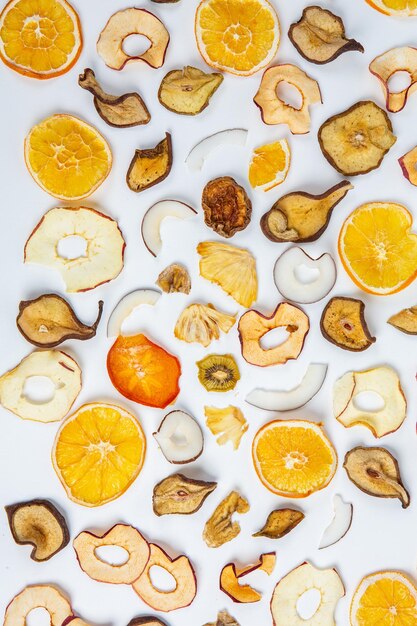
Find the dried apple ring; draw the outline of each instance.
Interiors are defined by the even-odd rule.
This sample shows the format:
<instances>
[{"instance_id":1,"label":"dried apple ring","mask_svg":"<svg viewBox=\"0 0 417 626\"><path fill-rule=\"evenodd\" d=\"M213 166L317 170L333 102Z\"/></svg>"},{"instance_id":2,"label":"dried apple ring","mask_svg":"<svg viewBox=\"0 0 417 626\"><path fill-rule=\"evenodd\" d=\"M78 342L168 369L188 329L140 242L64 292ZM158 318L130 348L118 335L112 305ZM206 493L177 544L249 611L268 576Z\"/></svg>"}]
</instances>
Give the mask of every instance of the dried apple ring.
<instances>
[{"instance_id":1,"label":"dried apple ring","mask_svg":"<svg viewBox=\"0 0 417 626\"><path fill-rule=\"evenodd\" d=\"M369 66L370 71L379 79L385 96L387 110L391 112L400 112L405 106L409 96L417 89L417 48L406 46L391 49L373 59ZM396 92L391 91L389 85L390 78L397 72L404 72L409 73L410 83L406 88Z\"/></svg>"},{"instance_id":2,"label":"dried apple ring","mask_svg":"<svg viewBox=\"0 0 417 626\"><path fill-rule=\"evenodd\" d=\"M130 584L137 580L144 570L150 555L149 544L136 528L123 524L117 524L100 536L88 531L81 532L74 540L73 544L81 569L91 578L100 582L116 584ZM96 553L96 549L103 546L117 546L123 548L128 554L128 559L124 564L114 565L102 560Z\"/></svg>"},{"instance_id":3,"label":"dried apple ring","mask_svg":"<svg viewBox=\"0 0 417 626\"><path fill-rule=\"evenodd\" d=\"M97 44L97 51L108 67L117 70L122 70L127 63L134 60L143 61L153 68L158 68L163 65L168 44L170 39L169 34L163 23L152 13L144 9L132 7L124 10L120 10L111 16L106 25L100 34ZM151 43L150 47L142 54L135 56L130 56L123 51L123 44L126 38L133 34L142 35L148 39Z\"/></svg>"},{"instance_id":4,"label":"dried apple ring","mask_svg":"<svg viewBox=\"0 0 417 626\"><path fill-rule=\"evenodd\" d=\"M30 612L37 608L43 608L48 612L51 626L60 626L73 614L70 603L64 594L54 586L50 585L29 585L13 598L6 608L3 626L26 626L27 622L26 619Z\"/></svg>"},{"instance_id":5,"label":"dried apple ring","mask_svg":"<svg viewBox=\"0 0 417 626\"><path fill-rule=\"evenodd\" d=\"M168 612L189 606L193 601L197 591L197 585L196 576L192 565L189 559L184 555L171 559L165 551L157 545L151 543L149 560L142 574L132 585L134 590L145 603L155 610L163 612ZM176 585L174 590L170 591L163 591L157 588L152 582L150 575L150 571L153 566L157 566L162 568L172 575L175 580Z\"/></svg>"}]
</instances>

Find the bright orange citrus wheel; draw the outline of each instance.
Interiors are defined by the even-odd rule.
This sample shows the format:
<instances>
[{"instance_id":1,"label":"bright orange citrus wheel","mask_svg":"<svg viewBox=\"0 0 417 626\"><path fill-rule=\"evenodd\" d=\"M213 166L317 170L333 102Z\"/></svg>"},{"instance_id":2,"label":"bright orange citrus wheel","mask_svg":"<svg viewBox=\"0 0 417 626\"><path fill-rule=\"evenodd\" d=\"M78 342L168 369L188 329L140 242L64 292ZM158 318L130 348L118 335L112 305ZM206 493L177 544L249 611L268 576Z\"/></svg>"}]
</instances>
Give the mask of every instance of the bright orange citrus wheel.
<instances>
[{"instance_id":1,"label":"bright orange citrus wheel","mask_svg":"<svg viewBox=\"0 0 417 626\"><path fill-rule=\"evenodd\" d=\"M417 15L417 0L366 0L367 3L373 8L384 14L399 17L408 17Z\"/></svg>"}]
</instances>

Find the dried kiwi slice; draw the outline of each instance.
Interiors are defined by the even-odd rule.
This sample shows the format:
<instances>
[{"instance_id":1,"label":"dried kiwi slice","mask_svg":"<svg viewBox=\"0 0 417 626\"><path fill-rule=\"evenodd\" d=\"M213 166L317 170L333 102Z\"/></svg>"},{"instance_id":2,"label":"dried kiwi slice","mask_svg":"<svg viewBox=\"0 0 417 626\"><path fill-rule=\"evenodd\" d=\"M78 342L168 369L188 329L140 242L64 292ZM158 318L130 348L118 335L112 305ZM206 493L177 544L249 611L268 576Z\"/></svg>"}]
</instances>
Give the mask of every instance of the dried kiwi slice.
<instances>
[{"instance_id":1,"label":"dried kiwi slice","mask_svg":"<svg viewBox=\"0 0 417 626\"><path fill-rule=\"evenodd\" d=\"M370 333L366 322L364 313L365 305L361 300L347 297L333 297L327 304L322 314L320 324L321 331L324 337L332 343L343 349L351 351L363 351L370 347L376 340Z\"/></svg>"},{"instance_id":2,"label":"dried kiwi slice","mask_svg":"<svg viewBox=\"0 0 417 626\"><path fill-rule=\"evenodd\" d=\"M198 367L198 379L207 391L220 392L225 392L233 389L240 378L240 373L236 362L234 358L231 354L220 355L216 354L211 354L196 363Z\"/></svg>"},{"instance_id":3,"label":"dried kiwi slice","mask_svg":"<svg viewBox=\"0 0 417 626\"><path fill-rule=\"evenodd\" d=\"M129 167L126 178L129 188L135 192L140 192L163 181L169 175L172 165L172 146L170 133L166 133L165 138L158 143L154 148L144 149L137 149Z\"/></svg>"},{"instance_id":4,"label":"dried kiwi slice","mask_svg":"<svg viewBox=\"0 0 417 626\"><path fill-rule=\"evenodd\" d=\"M169 72L162 80L158 93L158 97L161 104L169 110L179 114L188 115L197 115L207 107L212 96L223 81L223 76L218 73L207 73L197 68L191 66L187 66L180 70L174 70Z\"/></svg>"}]
</instances>

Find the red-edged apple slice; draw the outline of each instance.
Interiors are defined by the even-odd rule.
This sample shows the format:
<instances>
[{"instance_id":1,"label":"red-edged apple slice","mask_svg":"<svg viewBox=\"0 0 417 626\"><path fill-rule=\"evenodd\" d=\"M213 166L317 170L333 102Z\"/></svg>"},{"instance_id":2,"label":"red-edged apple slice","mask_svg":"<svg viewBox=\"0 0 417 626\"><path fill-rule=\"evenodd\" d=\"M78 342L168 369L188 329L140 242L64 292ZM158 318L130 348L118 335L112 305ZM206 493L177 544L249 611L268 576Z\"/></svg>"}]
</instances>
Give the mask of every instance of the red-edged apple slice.
<instances>
[{"instance_id":1,"label":"red-edged apple slice","mask_svg":"<svg viewBox=\"0 0 417 626\"><path fill-rule=\"evenodd\" d=\"M274 272L274 280L278 290L284 298L299 303L305 304L317 302L326 296L331 290L335 283L337 274L335 263L331 255L326 253L315 259L311 257L298 247L291 247L284 252L278 259L275 265ZM318 275L308 282L303 281L300 277L301 268L304 267L313 272L318 271Z\"/></svg>"},{"instance_id":2,"label":"red-edged apple slice","mask_svg":"<svg viewBox=\"0 0 417 626\"><path fill-rule=\"evenodd\" d=\"M412 185L417 186L417 146L416 146L398 159L401 168L404 176Z\"/></svg>"},{"instance_id":3,"label":"red-edged apple slice","mask_svg":"<svg viewBox=\"0 0 417 626\"><path fill-rule=\"evenodd\" d=\"M245 398L246 402L261 409L273 411L287 411L299 408L305 405L316 395L323 385L327 372L327 364L311 363L308 367L299 385L289 390L269 390L258 388L253 389Z\"/></svg>"},{"instance_id":4,"label":"red-edged apple slice","mask_svg":"<svg viewBox=\"0 0 417 626\"><path fill-rule=\"evenodd\" d=\"M147 305L154 306L161 296L161 292L153 289L139 289L125 295L118 303L109 317L107 328L107 337L113 337L121 335L126 336L126 333L122 333L121 330L123 323L130 315L134 310L143 305ZM134 332L130 334L137 334Z\"/></svg>"},{"instance_id":5,"label":"red-edged apple slice","mask_svg":"<svg viewBox=\"0 0 417 626\"><path fill-rule=\"evenodd\" d=\"M325 530L323 534L319 545L319 549L323 549L335 544L345 536L349 530L351 526L353 514L353 504L344 502L340 495L335 495L333 499L334 515L332 522L330 524Z\"/></svg>"},{"instance_id":6,"label":"red-edged apple slice","mask_svg":"<svg viewBox=\"0 0 417 626\"><path fill-rule=\"evenodd\" d=\"M385 97L387 110L394 113L402 110L405 106L409 96L417 89L417 48L408 46L404 46L391 49L373 59L369 66L370 72L378 78L381 84ZM390 78L398 72L404 72L408 73L410 81L407 87L398 91L392 91L389 84Z\"/></svg>"},{"instance_id":7,"label":"red-edged apple slice","mask_svg":"<svg viewBox=\"0 0 417 626\"><path fill-rule=\"evenodd\" d=\"M248 133L247 129L236 129L228 129L218 132L203 139L192 148L185 161L188 167L192 171L200 171L203 167L205 161L211 153L224 145L230 145L245 146Z\"/></svg>"},{"instance_id":8,"label":"red-edged apple slice","mask_svg":"<svg viewBox=\"0 0 417 626\"><path fill-rule=\"evenodd\" d=\"M28 586L11 600L6 609L3 626L26 626L27 622L26 618L33 609L42 608L48 612L51 626L61 626L66 619L73 614L70 603L64 594L53 585L32 585Z\"/></svg>"},{"instance_id":9,"label":"red-edged apple slice","mask_svg":"<svg viewBox=\"0 0 417 626\"><path fill-rule=\"evenodd\" d=\"M162 223L164 219L170 217L180 219L187 219L192 217L198 213L190 206L180 201L171 199L158 202L149 208L145 214L142 223L142 235L145 245L151 254L156 257L160 251L162 246L162 241L160 232Z\"/></svg>"}]
</instances>

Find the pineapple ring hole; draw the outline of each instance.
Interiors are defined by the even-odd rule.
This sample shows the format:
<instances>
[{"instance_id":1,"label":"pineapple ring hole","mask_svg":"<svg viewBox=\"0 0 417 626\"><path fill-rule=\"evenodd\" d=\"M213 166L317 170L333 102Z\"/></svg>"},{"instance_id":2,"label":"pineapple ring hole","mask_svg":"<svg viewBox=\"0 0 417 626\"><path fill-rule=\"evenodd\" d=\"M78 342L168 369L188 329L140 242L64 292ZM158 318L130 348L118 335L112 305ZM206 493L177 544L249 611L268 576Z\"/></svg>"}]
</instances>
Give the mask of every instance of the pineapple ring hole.
<instances>
[{"instance_id":1,"label":"pineapple ring hole","mask_svg":"<svg viewBox=\"0 0 417 626\"><path fill-rule=\"evenodd\" d=\"M25 626L50 626L51 622L51 616L47 609L43 607L36 607L31 610L26 616L25 621Z\"/></svg>"},{"instance_id":2,"label":"pineapple ring hole","mask_svg":"<svg viewBox=\"0 0 417 626\"><path fill-rule=\"evenodd\" d=\"M381 395L374 391L371 390L367 391L363 391L359 393L353 397L353 404L356 409L360 411L375 413L382 411L385 407L386 404L385 401Z\"/></svg>"},{"instance_id":3,"label":"pineapple ring hole","mask_svg":"<svg viewBox=\"0 0 417 626\"><path fill-rule=\"evenodd\" d=\"M320 270L317 268L310 267L302 263L303 264L297 265L294 269L294 276L297 282L304 285L308 285L314 283L319 279L320 275Z\"/></svg>"},{"instance_id":4,"label":"pineapple ring hole","mask_svg":"<svg viewBox=\"0 0 417 626\"><path fill-rule=\"evenodd\" d=\"M298 87L288 82L281 80L278 84L276 88L276 93L279 100L289 107L296 110L301 110L303 103L304 98L302 93Z\"/></svg>"},{"instance_id":5,"label":"pineapple ring hole","mask_svg":"<svg viewBox=\"0 0 417 626\"><path fill-rule=\"evenodd\" d=\"M410 73L405 70L398 70L393 73L389 78L387 82L387 88L390 93L400 93L410 87L412 83L412 79Z\"/></svg>"},{"instance_id":6,"label":"pineapple ring hole","mask_svg":"<svg viewBox=\"0 0 417 626\"><path fill-rule=\"evenodd\" d=\"M139 57L145 53L150 47L151 43L149 39L144 35L136 33L133 33L126 36L122 43L122 49L125 54L131 57L135 58Z\"/></svg>"},{"instance_id":7,"label":"pineapple ring hole","mask_svg":"<svg viewBox=\"0 0 417 626\"><path fill-rule=\"evenodd\" d=\"M157 565L152 565L149 570L149 578L153 587L157 590L161 592L166 593L174 592L177 587L177 582L175 578L169 571L162 567Z\"/></svg>"},{"instance_id":8,"label":"pineapple ring hole","mask_svg":"<svg viewBox=\"0 0 417 626\"><path fill-rule=\"evenodd\" d=\"M290 333L285 326L281 326L276 328L272 329L262 336L260 340L260 345L263 350L273 349L277 346L284 344L288 340Z\"/></svg>"},{"instance_id":9,"label":"pineapple ring hole","mask_svg":"<svg viewBox=\"0 0 417 626\"><path fill-rule=\"evenodd\" d=\"M95 548L94 553L97 558L101 561L112 566L121 566L128 562L130 557L129 553L126 549L121 546L109 544L110 545L102 545Z\"/></svg>"},{"instance_id":10,"label":"pineapple ring hole","mask_svg":"<svg viewBox=\"0 0 417 626\"><path fill-rule=\"evenodd\" d=\"M26 378L23 385L22 394L26 401L32 404L37 404L39 405L46 404L52 401L55 395L56 390L56 386L49 376L33 375Z\"/></svg>"},{"instance_id":11,"label":"pineapple ring hole","mask_svg":"<svg viewBox=\"0 0 417 626\"><path fill-rule=\"evenodd\" d=\"M88 256L87 253L87 240L82 236L75 234L63 237L59 240L57 246L57 252L60 257L67 260L72 260Z\"/></svg>"},{"instance_id":12,"label":"pineapple ring hole","mask_svg":"<svg viewBox=\"0 0 417 626\"><path fill-rule=\"evenodd\" d=\"M322 595L319 589L315 588L312 588L305 591L298 599L296 605L296 610L299 617L303 620L307 621L313 618L319 609L321 605L322 601Z\"/></svg>"}]
</instances>

